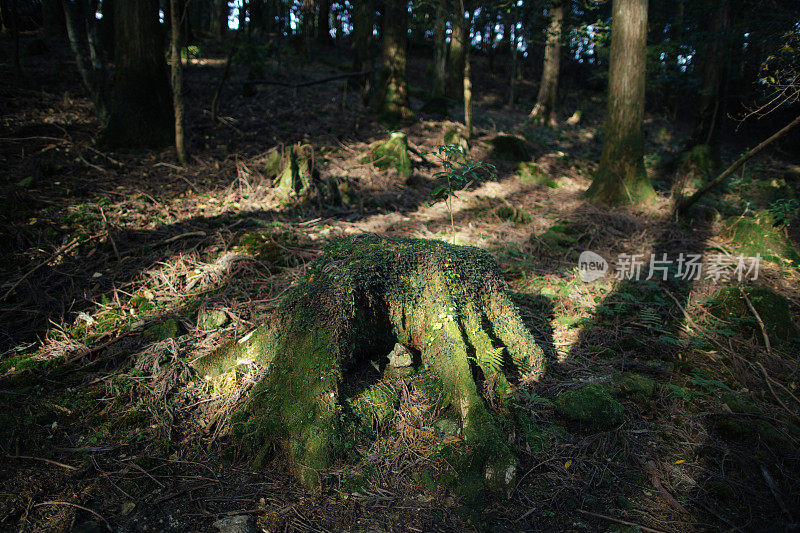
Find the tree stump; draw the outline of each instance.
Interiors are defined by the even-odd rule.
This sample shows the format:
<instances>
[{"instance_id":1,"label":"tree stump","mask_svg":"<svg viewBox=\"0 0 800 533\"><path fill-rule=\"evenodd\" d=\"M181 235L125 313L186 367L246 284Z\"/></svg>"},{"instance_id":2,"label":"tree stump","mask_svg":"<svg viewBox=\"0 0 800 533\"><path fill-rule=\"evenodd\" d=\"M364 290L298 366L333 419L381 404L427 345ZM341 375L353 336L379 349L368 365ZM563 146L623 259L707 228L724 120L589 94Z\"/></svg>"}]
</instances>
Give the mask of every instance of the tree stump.
<instances>
[{"instance_id":1,"label":"tree stump","mask_svg":"<svg viewBox=\"0 0 800 533\"><path fill-rule=\"evenodd\" d=\"M299 480L308 487L320 484L320 472L331 466L337 457L336 446L341 420L342 400L339 395L349 369L359 361L374 360L381 365L397 342L418 356L417 365L439 381L444 399L459 423L468 459L460 464L479 477L481 488L513 489L517 462L488 402L481 394L489 384L509 386L504 371L531 372L537 377L544 371L544 354L521 321L517 308L510 300L494 259L486 250L421 239L383 237L367 234L333 241L310 267L304 278L287 293L272 318L242 340L196 361L195 368L209 379L242 364L255 362L268 368L262 379L255 385L242 410L233 416L246 436L260 442L261 457L275 442L284 448Z\"/></svg>"}]
</instances>

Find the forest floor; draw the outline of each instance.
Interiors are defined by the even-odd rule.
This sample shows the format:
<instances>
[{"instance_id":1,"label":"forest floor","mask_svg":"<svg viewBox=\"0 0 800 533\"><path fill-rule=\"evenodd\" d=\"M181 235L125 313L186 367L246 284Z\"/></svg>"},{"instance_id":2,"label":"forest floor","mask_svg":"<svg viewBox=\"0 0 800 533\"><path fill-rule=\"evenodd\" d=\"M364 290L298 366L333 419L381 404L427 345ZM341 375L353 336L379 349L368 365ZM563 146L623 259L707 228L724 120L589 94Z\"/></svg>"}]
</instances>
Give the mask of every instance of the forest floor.
<instances>
[{"instance_id":1,"label":"forest floor","mask_svg":"<svg viewBox=\"0 0 800 533\"><path fill-rule=\"evenodd\" d=\"M0 237L4 248L0 266L0 530L93 531L213 531L214 520L248 514L264 531L424 531L475 530L674 531L719 529L768 530L796 528L800 517L800 425L799 360L800 272L771 242L786 237L784 228L769 225L756 249L773 251L754 282L703 278L687 282L604 278L587 284L579 276L577 254L588 249L609 259L612 274L619 254L703 254L705 263L720 255L754 254L729 228L742 219L755 220L779 198L797 197L798 165L784 154L760 157L686 221L672 220L667 199L685 131L660 116L647 117L646 163L661 196L654 205L606 210L581 199L601 155L603 96L576 90L562 105L561 127L534 126L525 122L535 87L521 81L517 107L505 109L505 74L492 78L481 57L475 70L476 132L471 156L497 165L497 178L460 193L451 206L430 203L437 146L463 115L455 105L448 120L425 115L403 130L416 151L410 178L360 162L370 143L388 136L353 91L339 81L297 89L265 84L244 95L245 67L236 66L223 94L219 123L211 122L209 107L224 64L220 54L191 62L186 74L190 164L178 167L172 150L105 154L94 145L100 128L68 58L24 56L25 77L16 79L8 62L0 66L2 96ZM363 232L447 240L488 249L496 259L525 320L551 361L539 382L519 382L515 400L527 420L510 438L521 461L519 480L510 495L488 495L482 507L469 507L435 483L439 466L430 460L438 441L435 429L397 430L415 409L411 395L396 409L396 428L362 450L357 465L338 464L320 491L303 491L279 454L256 472L228 433L225 418L247 391L249 373L210 383L193 374L188 362L268 320L282 294L331 239ZM322 179L339 178L351 186L346 203L336 206L314 201L289 205L277 196L263 172L269 151L299 142L309 147ZM264 77L293 83L346 73L350 62L338 52L319 53L311 65L305 56L285 50L281 59L267 58ZM522 136L548 180L526 184L510 161L494 158L490 141L499 133ZM409 74L413 108L420 109L427 79L424 62L412 57ZM563 123L577 108L583 112L578 124ZM722 155L730 161L741 147L730 145Z\"/></svg>"}]
</instances>

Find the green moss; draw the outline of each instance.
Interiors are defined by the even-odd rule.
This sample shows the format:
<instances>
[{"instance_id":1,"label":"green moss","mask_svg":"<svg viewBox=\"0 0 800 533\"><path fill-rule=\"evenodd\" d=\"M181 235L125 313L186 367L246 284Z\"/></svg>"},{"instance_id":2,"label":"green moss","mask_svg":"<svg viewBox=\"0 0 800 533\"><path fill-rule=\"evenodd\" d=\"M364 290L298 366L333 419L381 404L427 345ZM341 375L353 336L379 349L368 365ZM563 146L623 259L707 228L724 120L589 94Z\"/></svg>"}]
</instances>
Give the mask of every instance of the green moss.
<instances>
[{"instance_id":1,"label":"green moss","mask_svg":"<svg viewBox=\"0 0 800 533\"><path fill-rule=\"evenodd\" d=\"M349 400L352 409L359 419L361 424L369 428L376 426L381 426L391 419L395 415L400 398L400 390L395 384L383 382L379 382L366 390L359 395Z\"/></svg>"},{"instance_id":2,"label":"green moss","mask_svg":"<svg viewBox=\"0 0 800 533\"><path fill-rule=\"evenodd\" d=\"M655 381L643 375L631 372L626 372L614 377L614 383L619 394L624 397L642 400L651 398L655 392Z\"/></svg>"},{"instance_id":3,"label":"green moss","mask_svg":"<svg viewBox=\"0 0 800 533\"><path fill-rule=\"evenodd\" d=\"M800 263L800 255L787 236L784 229L774 225L774 217L769 211L758 211L751 216L741 217L732 217L726 220L723 226L723 235L733 240L733 249L735 253L754 258L759 253L764 260L779 264L791 263L796 264Z\"/></svg>"},{"instance_id":4,"label":"green moss","mask_svg":"<svg viewBox=\"0 0 800 533\"><path fill-rule=\"evenodd\" d=\"M392 168L396 169L399 174L406 177L410 176L412 172L412 166L408 154L408 143L406 134L401 132L392 132L388 140L384 142L373 143L369 153L362 158L361 163L371 163L376 168L383 171Z\"/></svg>"},{"instance_id":5,"label":"green moss","mask_svg":"<svg viewBox=\"0 0 800 533\"><path fill-rule=\"evenodd\" d=\"M724 413L710 415L709 423L712 430L719 435L725 438L750 441L764 440L771 442L777 442L781 441L781 436L772 424L762 419L749 417L738 416L734 414Z\"/></svg>"},{"instance_id":6,"label":"green moss","mask_svg":"<svg viewBox=\"0 0 800 533\"><path fill-rule=\"evenodd\" d=\"M282 160L282 166L275 185L276 189L287 198L293 196L304 197L310 192L314 171L312 158L308 149L298 143L297 145L290 146L288 152Z\"/></svg>"},{"instance_id":7,"label":"green moss","mask_svg":"<svg viewBox=\"0 0 800 533\"><path fill-rule=\"evenodd\" d=\"M494 211L495 215L502 220L514 222L520 224L526 224L532 222L533 216L528 211L508 205L500 205Z\"/></svg>"},{"instance_id":8,"label":"green moss","mask_svg":"<svg viewBox=\"0 0 800 533\"><path fill-rule=\"evenodd\" d=\"M209 310L204 310L198 313L197 323L200 328L205 331L212 331L220 328L229 322L229 315L222 309L211 309Z\"/></svg>"},{"instance_id":9,"label":"green moss","mask_svg":"<svg viewBox=\"0 0 800 533\"><path fill-rule=\"evenodd\" d=\"M709 312L719 319L732 324L736 332L745 336L755 338L757 342L764 343L761 329L742 294L743 289L763 322L772 343L783 343L799 335L798 331L793 321L788 300L784 297L766 288L749 286L744 288L737 286L731 286L720 290L707 301Z\"/></svg>"},{"instance_id":10,"label":"green moss","mask_svg":"<svg viewBox=\"0 0 800 533\"><path fill-rule=\"evenodd\" d=\"M490 156L497 159L520 162L523 161L528 161L532 158L526 141L522 138L510 135L498 135L491 140L492 150Z\"/></svg>"},{"instance_id":11,"label":"green moss","mask_svg":"<svg viewBox=\"0 0 800 533\"><path fill-rule=\"evenodd\" d=\"M468 139L463 135L459 129L455 128L447 129L443 136L443 144L447 146L457 146L464 154L468 154L470 151L470 147Z\"/></svg>"},{"instance_id":12,"label":"green moss","mask_svg":"<svg viewBox=\"0 0 800 533\"><path fill-rule=\"evenodd\" d=\"M569 420L598 429L610 429L620 425L625 419L624 408L609 392L607 387L599 384L591 384L579 389L566 391L556 398L554 405L556 412Z\"/></svg>"},{"instance_id":13,"label":"green moss","mask_svg":"<svg viewBox=\"0 0 800 533\"><path fill-rule=\"evenodd\" d=\"M552 188L558 188L559 184L554 180L552 180L549 176L538 164L531 162L522 162L517 165L515 171L521 182L526 184L543 185Z\"/></svg>"},{"instance_id":14,"label":"green moss","mask_svg":"<svg viewBox=\"0 0 800 533\"><path fill-rule=\"evenodd\" d=\"M179 334L179 325L175 319L170 318L162 322L150 326L145 330L144 334L148 337L154 340L159 341L177 337Z\"/></svg>"}]
</instances>

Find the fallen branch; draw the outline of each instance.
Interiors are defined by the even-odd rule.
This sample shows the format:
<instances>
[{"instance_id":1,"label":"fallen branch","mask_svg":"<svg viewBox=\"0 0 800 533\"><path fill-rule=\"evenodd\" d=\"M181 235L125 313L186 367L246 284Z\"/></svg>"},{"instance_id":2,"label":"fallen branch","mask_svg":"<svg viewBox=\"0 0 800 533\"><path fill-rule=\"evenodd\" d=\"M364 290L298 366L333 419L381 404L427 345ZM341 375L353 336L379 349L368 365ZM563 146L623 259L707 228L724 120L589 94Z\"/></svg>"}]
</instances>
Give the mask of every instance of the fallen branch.
<instances>
[{"instance_id":1,"label":"fallen branch","mask_svg":"<svg viewBox=\"0 0 800 533\"><path fill-rule=\"evenodd\" d=\"M36 271L64 253L70 250L77 245L88 242L102 235L102 233L90 237L83 241L80 241L79 238L75 238L61 247L44 261L40 263L33 268L29 270L12 285L10 289L4 294L0 300L4 300L8 298L20 284Z\"/></svg>"},{"instance_id":2,"label":"fallen branch","mask_svg":"<svg viewBox=\"0 0 800 533\"><path fill-rule=\"evenodd\" d=\"M684 213L702 197L706 193L718 185L727 178L747 161L767 146L784 135L800 122L800 114L795 119L780 130L743 155L724 171L688 198L684 198L677 203L676 210L678 214Z\"/></svg>"},{"instance_id":3,"label":"fallen branch","mask_svg":"<svg viewBox=\"0 0 800 533\"><path fill-rule=\"evenodd\" d=\"M43 462L57 466L63 468L70 470L77 470L77 467L62 463L52 460L45 458L31 456L19 455L6 455L10 459L34 460Z\"/></svg>"},{"instance_id":4,"label":"fallen branch","mask_svg":"<svg viewBox=\"0 0 800 533\"><path fill-rule=\"evenodd\" d=\"M605 520L627 526L640 528L643 532L658 533L665 533L664 531L647 527L640 524L619 519L609 516L601 514L578 509L577 512L584 515Z\"/></svg>"},{"instance_id":5,"label":"fallen branch","mask_svg":"<svg viewBox=\"0 0 800 533\"><path fill-rule=\"evenodd\" d=\"M62 501L47 501L35 504L34 503L33 507L38 507L48 505L64 505L73 507L87 512L93 515L101 520L106 526L109 531L113 531L108 521L101 515L97 512L89 508L76 504L70 502Z\"/></svg>"}]
</instances>

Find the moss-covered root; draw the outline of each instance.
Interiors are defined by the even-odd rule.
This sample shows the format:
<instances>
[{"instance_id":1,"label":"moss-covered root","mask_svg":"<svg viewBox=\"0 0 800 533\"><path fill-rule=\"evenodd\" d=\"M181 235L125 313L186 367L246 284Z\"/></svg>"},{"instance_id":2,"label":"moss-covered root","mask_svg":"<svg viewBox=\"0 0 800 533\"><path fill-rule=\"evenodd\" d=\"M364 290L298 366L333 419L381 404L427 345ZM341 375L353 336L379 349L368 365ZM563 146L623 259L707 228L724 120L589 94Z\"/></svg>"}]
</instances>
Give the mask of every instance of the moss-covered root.
<instances>
[{"instance_id":1,"label":"moss-covered root","mask_svg":"<svg viewBox=\"0 0 800 533\"><path fill-rule=\"evenodd\" d=\"M240 339L229 342L212 352L193 361L192 365L201 377L208 379L212 379L232 370L241 365L247 365L254 363L264 367L269 364L275 356L276 346L276 328L270 324L263 324Z\"/></svg>"},{"instance_id":2,"label":"moss-covered root","mask_svg":"<svg viewBox=\"0 0 800 533\"><path fill-rule=\"evenodd\" d=\"M398 173L406 177L410 176L412 172L412 167L408 152L408 142L406 134L402 132L392 132L388 140L384 142L373 143L369 153L362 158L362 163L371 163L376 168L383 171L392 168L396 169Z\"/></svg>"}]
</instances>

